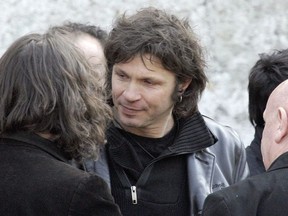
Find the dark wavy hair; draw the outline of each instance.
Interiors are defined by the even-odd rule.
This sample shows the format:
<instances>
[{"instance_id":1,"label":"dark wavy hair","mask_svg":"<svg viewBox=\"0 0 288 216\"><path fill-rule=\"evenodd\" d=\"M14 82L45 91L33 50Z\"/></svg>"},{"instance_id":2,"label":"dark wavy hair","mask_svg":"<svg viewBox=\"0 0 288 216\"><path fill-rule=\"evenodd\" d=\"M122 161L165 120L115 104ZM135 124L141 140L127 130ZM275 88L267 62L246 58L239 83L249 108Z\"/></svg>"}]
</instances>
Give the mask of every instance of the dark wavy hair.
<instances>
[{"instance_id":1,"label":"dark wavy hair","mask_svg":"<svg viewBox=\"0 0 288 216\"><path fill-rule=\"evenodd\" d=\"M98 73L94 71L89 65L86 59L70 41L61 34L50 32L42 35L38 34L31 34L21 37L12 44L0 59L0 133L4 133L20 131L26 131L34 133L47 133L52 134L56 141L62 149L70 154L72 158L78 159L91 157L96 158L98 154L99 148L103 145L105 138L105 130L108 123L111 118L111 111L102 94L101 89L98 85Z\"/></svg>"},{"instance_id":2,"label":"dark wavy hair","mask_svg":"<svg viewBox=\"0 0 288 216\"><path fill-rule=\"evenodd\" d=\"M250 71L249 78L248 88L249 102L248 106L249 112L249 117L250 121L253 126L259 126L264 127L265 121L264 123L263 114L269 97L273 90L282 82L288 78L288 50L286 49L284 50L277 50L269 54L259 54L260 58L255 64Z\"/></svg>"},{"instance_id":3,"label":"dark wavy hair","mask_svg":"<svg viewBox=\"0 0 288 216\"><path fill-rule=\"evenodd\" d=\"M197 109L198 100L206 86L207 78L204 72L205 63L202 48L187 19L181 20L174 15L171 15L164 11L150 7L148 8L143 8L133 15L129 16L124 14L116 19L107 41L104 51L107 59L108 68L107 79L107 91L111 93L111 81L113 65L122 62L127 62L138 55L143 59L144 55L148 54L152 57L157 57L161 62L164 68L175 73L177 82L173 97L175 104L173 113L178 117L192 116ZM183 94L183 100L178 103L179 93L178 84L190 79L193 80ZM110 98L109 103L113 104L110 93Z\"/></svg>"}]
</instances>

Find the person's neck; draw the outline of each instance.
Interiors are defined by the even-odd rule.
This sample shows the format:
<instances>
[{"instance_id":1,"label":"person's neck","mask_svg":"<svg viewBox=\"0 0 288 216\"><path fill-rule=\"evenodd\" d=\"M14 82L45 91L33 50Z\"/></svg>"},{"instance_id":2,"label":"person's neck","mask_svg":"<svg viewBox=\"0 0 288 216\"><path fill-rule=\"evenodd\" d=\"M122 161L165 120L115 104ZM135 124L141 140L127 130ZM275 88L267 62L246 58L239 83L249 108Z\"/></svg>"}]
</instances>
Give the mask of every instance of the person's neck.
<instances>
[{"instance_id":1,"label":"person's neck","mask_svg":"<svg viewBox=\"0 0 288 216\"><path fill-rule=\"evenodd\" d=\"M153 125L145 127L128 127L124 125L120 124L122 123L120 122L117 123L121 126L121 128L130 133L132 133L139 136L154 138L160 138L164 136L168 133L170 132L174 125L174 120L172 116L169 118L163 123L162 121L161 125L159 122L157 125Z\"/></svg>"},{"instance_id":2,"label":"person's neck","mask_svg":"<svg viewBox=\"0 0 288 216\"><path fill-rule=\"evenodd\" d=\"M47 139L51 141L54 141L55 139L55 135L47 132L38 132L34 133L41 137L45 139Z\"/></svg>"}]
</instances>

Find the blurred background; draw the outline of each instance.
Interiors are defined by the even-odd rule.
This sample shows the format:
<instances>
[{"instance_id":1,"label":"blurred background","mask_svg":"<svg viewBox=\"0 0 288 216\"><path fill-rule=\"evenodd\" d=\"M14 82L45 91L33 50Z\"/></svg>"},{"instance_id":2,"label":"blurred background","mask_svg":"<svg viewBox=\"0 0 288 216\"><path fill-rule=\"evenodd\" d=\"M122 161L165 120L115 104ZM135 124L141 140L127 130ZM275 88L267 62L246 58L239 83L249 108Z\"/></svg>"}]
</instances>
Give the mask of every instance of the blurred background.
<instances>
[{"instance_id":1,"label":"blurred background","mask_svg":"<svg viewBox=\"0 0 288 216\"><path fill-rule=\"evenodd\" d=\"M35 32L43 32L51 25L59 25L66 21L86 23L100 26L109 32L114 18L122 12L132 13L143 7L152 6L167 10L181 17L188 17L205 50L207 62L206 72L209 79L209 83L201 99L199 108L202 113L211 117L223 124L231 126L239 133L245 145L249 145L254 133L248 118L248 106L247 81L250 68L254 65L258 58L258 54L265 52L270 52L276 49L285 49L288 43L288 28L287 17L288 1L260 0L239 0L235 1L227 0L179 0L175 1L159 0L111 0L107 1L101 0L43 0L39 1L31 0L7 0L0 3L0 56L13 41L24 34Z\"/></svg>"}]
</instances>

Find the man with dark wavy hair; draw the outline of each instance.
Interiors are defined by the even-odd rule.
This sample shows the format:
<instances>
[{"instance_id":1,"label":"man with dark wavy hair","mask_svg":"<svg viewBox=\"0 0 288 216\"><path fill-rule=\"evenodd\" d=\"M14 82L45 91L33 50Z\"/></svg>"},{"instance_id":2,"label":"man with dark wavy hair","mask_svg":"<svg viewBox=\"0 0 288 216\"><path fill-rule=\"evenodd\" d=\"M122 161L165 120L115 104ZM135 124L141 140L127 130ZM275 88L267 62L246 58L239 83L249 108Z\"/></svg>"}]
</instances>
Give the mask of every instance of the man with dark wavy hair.
<instances>
[{"instance_id":1,"label":"man with dark wavy hair","mask_svg":"<svg viewBox=\"0 0 288 216\"><path fill-rule=\"evenodd\" d=\"M91 68L86 59L72 43L60 34L50 32L46 34L31 34L21 37L12 44L0 59L0 156L1 160L0 167L0 215L58 215L121 215L118 207L114 202L106 183L97 176L89 174L74 167L69 164L70 159L82 160L84 158L97 158L99 150L105 141L105 128L111 116L111 112L104 99L101 92L102 88L98 84L98 73Z\"/></svg>"},{"instance_id":2,"label":"man with dark wavy hair","mask_svg":"<svg viewBox=\"0 0 288 216\"><path fill-rule=\"evenodd\" d=\"M108 67L107 80L108 92L111 97L110 103L114 113L114 122L107 130L107 147L103 154L101 160L94 163L86 163L86 168L97 173L110 182L112 193L124 216L150 216L167 215L172 216L201 214L203 203L206 196L211 193L245 178L248 174L246 160L245 149L237 134L228 127L222 126L211 119L202 116L198 109L198 100L205 87L207 80L204 70L205 62L199 42L187 20L182 20L164 11L153 8L145 8L129 16L125 14L117 19L109 35L105 50Z\"/></svg>"}]
</instances>

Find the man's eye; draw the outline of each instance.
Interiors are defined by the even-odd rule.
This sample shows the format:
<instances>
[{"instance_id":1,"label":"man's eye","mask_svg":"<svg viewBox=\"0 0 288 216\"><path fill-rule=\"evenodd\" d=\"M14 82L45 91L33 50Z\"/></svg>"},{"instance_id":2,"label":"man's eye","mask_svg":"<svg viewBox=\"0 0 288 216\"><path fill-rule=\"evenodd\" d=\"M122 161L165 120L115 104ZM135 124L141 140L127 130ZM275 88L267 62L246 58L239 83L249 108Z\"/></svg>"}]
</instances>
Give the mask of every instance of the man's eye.
<instances>
[{"instance_id":1,"label":"man's eye","mask_svg":"<svg viewBox=\"0 0 288 216\"><path fill-rule=\"evenodd\" d=\"M149 85L153 85L153 82L150 80L144 80L144 84L145 83Z\"/></svg>"},{"instance_id":2,"label":"man's eye","mask_svg":"<svg viewBox=\"0 0 288 216\"><path fill-rule=\"evenodd\" d=\"M127 78L127 76L123 73L117 73L116 75L119 79L123 79L122 80Z\"/></svg>"}]
</instances>

